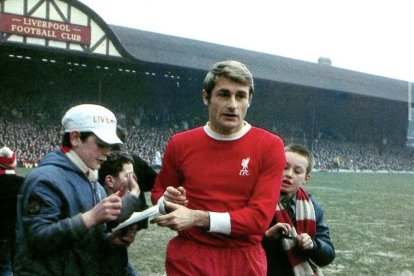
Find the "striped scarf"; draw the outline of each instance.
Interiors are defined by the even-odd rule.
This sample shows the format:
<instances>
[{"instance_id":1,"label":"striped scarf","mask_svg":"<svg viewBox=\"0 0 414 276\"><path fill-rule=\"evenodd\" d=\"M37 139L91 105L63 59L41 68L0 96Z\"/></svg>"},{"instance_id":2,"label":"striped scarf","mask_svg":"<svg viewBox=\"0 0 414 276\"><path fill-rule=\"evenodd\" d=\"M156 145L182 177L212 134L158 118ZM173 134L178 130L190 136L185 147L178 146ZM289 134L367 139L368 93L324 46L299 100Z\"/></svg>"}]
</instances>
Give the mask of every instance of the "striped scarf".
<instances>
[{"instance_id":1,"label":"striped scarf","mask_svg":"<svg viewBox=\"0 0 414 276\"><path fill-rule=\"evenodd\" d=\"M93 170L87 167L86 165L78 155L72 150L69 147L61 146L60 150L85 174L91 183L96 182L98 178L98 170Z\"/></svg>"},{"instance_id":2,"label":"striped scarf","mask_svg":"<svg viewBox=\"0 0 414 276\"><path fill-rule=\"evenodd\" d=\"M295 209L296 223L297 227L295 228L289 216L288 212L280 200L276 209L276 221L290 224L292 228L292 234L294 238L301 233L307 233L314 240L316 233L316 220L314 208L309 196L303 188L300 188L296 194L296 211ZM316 275L323 275L316 264L311 260L295 253L294 246L295 248L295 241L291 239L282 238L282 245L287 254L289 260L292 266L293 270L295 276Z\"/></svg>"},{"instance_id":3,"label":"striped scarf","mask_svg":"<svg viewBox=\"0 0 414 276\"><path fill-rule=\"evenodd\" d=\"M16 173L16 171L12 169L4 169L0 167L0 175L8 174L9 175L15 175Z\"/></svg>"}]
</instances>

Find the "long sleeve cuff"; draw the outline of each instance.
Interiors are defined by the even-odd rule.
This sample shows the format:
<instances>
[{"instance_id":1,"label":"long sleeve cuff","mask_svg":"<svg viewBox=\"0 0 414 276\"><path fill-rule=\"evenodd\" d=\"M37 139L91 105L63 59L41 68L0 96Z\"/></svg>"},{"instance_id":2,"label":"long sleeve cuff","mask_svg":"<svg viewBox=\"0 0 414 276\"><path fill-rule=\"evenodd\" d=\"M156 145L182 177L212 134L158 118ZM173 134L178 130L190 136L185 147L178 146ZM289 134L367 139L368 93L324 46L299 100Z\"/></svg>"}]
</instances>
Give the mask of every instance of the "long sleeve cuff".
<instances>
[{"instance_id":1,"label":"long sleeve cuff","mask_svg":"<svg viewBox=\"0 0 414 276\"><path fill-rule=\"evenodd\" d=\"M230 215L228 212L224 213L213 212L209 212L210 220L210 228L209 232L212 232L225 234L229 235L231 232L231 224Z\"/></svg>"}]
</instances>

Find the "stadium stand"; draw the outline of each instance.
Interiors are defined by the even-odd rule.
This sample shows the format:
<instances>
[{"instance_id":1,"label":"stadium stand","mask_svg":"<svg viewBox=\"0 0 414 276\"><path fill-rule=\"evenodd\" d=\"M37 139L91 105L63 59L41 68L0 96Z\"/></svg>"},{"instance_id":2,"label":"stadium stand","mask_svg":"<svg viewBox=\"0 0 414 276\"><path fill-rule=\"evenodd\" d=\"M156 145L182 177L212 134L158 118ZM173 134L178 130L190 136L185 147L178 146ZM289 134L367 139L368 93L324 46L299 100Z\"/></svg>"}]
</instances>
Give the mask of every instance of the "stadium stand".
<instances>
[{"instance_id":1,"label":"stadium stand","mask_svg":"<svg viewBox=\"0 0 414 276\"><path fill-rule=\"evenodd\" d=\"M413 149L409 147L388 145L381 151L377 145L371 143L353 142L323 139L311 142L304 138L303 131L298 129L284 128L282 123L278 129L278 133L284 137L286 143L295 142L310 145L315 153L316 159L315 170L334 170L332 160L336 156L340 156L341 160L340 169L356 171L414 171ZM26 121L19 119L0 119L0 139L18 154L18 167L34 167L45 154L55 149L60 143L60 134L61 128L58 122L51 123L47 120ZM129 126L128 130L129 136L126 143L127 150L138 153L150 164L154 164L154 157L157 150L163 153L168 139L175 133L185 128L174 125L169 127Z\"/></svg>"},{"instance_id":2,"label":"stadium stand","mask_svg":"<svg viewBox=\"0 0 414 276\"><path fill-rule=\"evenodd\" d=\"M407 127L410 123L407 117L407 82L346 70L332 66L302 61L230 47L106 24L97 14L78 1L64 1L58 0L32 1L33 9L27 9L27 0L0 1L1 12L17 17L22 16L32 17L33 13L44 16L43 21L56 20L65 24L78 23L76 18L81 14L92 34L90 44L80 45L75 42L57 42L47 37L37 38L8 31L0 32L0 140L17 153L19 166L35 166L44 155L59 145L60 124L58 120L69 107L81 103L94 103L101 104L115 111L120 124L128 128L127 150L138 152L151 165L156 151L162 152L170 136L178 131L204 124L207 119L201 101L201 86L205 71L216 61L226 59L237 59L249 65L255 77L256 92L247 119L251 123L277 133L285 139L285 143L301 143L313 149L317 158L316 170L333 170L333 157L341 158L340 169L347 170L382 171L414 171L413 148L407 147ZM74 17L60 18L66 12L73 12Z\"/></svg>"}]
</instances>

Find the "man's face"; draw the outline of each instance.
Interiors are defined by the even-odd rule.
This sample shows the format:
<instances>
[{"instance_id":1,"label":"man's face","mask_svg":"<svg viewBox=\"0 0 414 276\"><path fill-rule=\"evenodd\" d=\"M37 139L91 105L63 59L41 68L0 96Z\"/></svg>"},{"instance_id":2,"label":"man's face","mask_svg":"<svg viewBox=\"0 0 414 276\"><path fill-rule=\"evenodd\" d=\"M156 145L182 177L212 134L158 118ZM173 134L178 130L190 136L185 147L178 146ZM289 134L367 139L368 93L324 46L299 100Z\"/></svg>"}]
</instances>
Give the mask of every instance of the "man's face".
<instances>
[{"instance_id":1,"label":"man's face","mask_svg":"<svg viewBox=\"0 0 414 276\"><path fill-rule=\"evenodd\" d=\"M284 194L291 196L295 195L303 183L309 180L310 176L306 171L307 165L308 167L308 162L307 158L297 153L293 152L286 152L286 164L283 173L283 179L281 191Z\"/></svg>"},{"instance_id":2,"label":"man's face","mask_svg":"<svg viewBox=\"0 0 414 276\"><path fill-rule=\"evenodd\" d=\"M93 170L99 169L102 163L106 160L109 155L111 151L110 145L105 143L96 136L95 135L91 135L82 142L79 137L79 131L73 136L71 136L72 150L75 151L85 164L88 167Z\"/></svg>"},{"instance_id":3,"label":"man's face","mask_svg":"<svg viewBox=\"0 0 414 276\"><path fill-rule=\"evenodd\" d=\"M214 88L211 93L211 97L208 104L210 128L216 132L225 135L236 133L242 128L250 101L249 96L249 85L240 84L224 77L219 77ZM203 90L203 96L204 100L207 100L207 93Z\"/></svg>"},{"instance_id":4,"label":"man's face","mask_svg":"<svg viewBox=\"0 0 414 276\"><path fill-rule=\"evenodd\" d=\"M113 188L114 192L121 190L123 191L127 191L129 188L129 182L131 177L133 177L134 171L133 169L133 165L130 163L124 163L122 169L122 170L117 177L114 178L114 184L112 190Z\"/></svg>"}]
</instances>

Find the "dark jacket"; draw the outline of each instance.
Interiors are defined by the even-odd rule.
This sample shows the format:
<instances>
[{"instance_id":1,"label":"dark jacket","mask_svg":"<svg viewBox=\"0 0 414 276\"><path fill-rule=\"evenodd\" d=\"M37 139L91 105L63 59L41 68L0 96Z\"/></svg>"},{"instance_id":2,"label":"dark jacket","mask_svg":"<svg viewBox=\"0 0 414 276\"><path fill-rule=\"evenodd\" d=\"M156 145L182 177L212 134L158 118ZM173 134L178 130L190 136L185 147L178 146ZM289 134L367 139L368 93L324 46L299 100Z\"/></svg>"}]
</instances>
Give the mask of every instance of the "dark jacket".
<instances>
[{"instance_id":1,"label":"dark jacket","mask_svg":"<svg viewBox=\"0 0 414 276\"><path fill-rule=\"evenodd\" d=\"M144 192L148 192L151 191L154 185L156 176L157 176L157 172L148 165L149 164L137 155L137 154L133 154L132 156L134 160L134 172L137 174L138 182L141 192L139 196L139 201L141 205L141 209L137 211L140 211L148 208L148 204L147 204ZM148 227L148 219L145 219L137 223L138 227L138 230L147 229Z\"/></svg>"},{"instance_id":2,"label":"dark jacket","mask_svg":"<svg viewBox=\"0 0 414 276\"><path fill-rule=\"evenodd\" d=\"M332 262L335 257L334 247L330 238L328 226L324 223L324 213L322 207L309 195L314 206L316 219L316 235L314 241L314 247L312 250L302 251L309 258L320 267L325 266ZM293 275L292 267L289 261L285 250L283 249L281 241L281 236L274 238L268 238L264 237L262 243L266 253L268 264L268 275ZM277 222L273 219L271 226L272 226Z\"/></svg>"},{"instance_id":3,"label":"dark jacket","mask_svg":"<svg viewBox=\"0 0 414 276\"><path fill-rule=\"evenodd\" d=\"M27 176L23 185L21 197L18 201L18 218L16 230L17 252L15 260L17 275L124 275L127 265L126 250L119 250L111 245L106 224L100 224L88 230L80 214L92 209L102 198L107 197L104 188L98 183L91 183L88 179L59 149L55 153L49 153L41 162L38 168L33 169Z\"/></svg>"},{"instance_id":4,"label":"dark jacket","mask_svg":"<svg viewBox=\"0 0 414 276\"><path fill-rule=\"evenodd\" d=\"M23 176L19 176L14 174L0 174L0 209L2 212L0 219L0 276L6 270L10 271L14 253L15 228L16 222L16 211L17 197L21 186L24 180Z\"/></svg>"},{"instance_id":5,"label":"dark jacket","mask_svg":"<svg viewBox=\"0 0 414 276\"><path fill-rule=\"evenodd\" d=\"M24 180L24 177L13 174L0 174L0 210L2 211L2 215L0 217L0 239L10 239L14 241L15 230L16 216L16 211L17 197L22 184Z\"/></svg>"}]
</instances>

